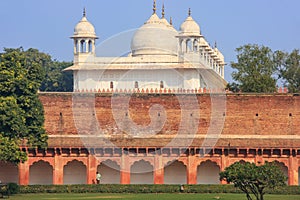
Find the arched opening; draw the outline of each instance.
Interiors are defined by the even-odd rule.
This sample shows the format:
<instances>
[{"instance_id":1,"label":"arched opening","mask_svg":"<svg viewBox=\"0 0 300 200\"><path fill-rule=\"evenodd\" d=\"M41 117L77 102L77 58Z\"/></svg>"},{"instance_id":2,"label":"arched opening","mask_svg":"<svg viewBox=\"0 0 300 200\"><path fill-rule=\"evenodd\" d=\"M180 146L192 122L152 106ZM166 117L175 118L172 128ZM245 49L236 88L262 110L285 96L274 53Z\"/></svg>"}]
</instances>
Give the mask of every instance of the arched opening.
<instances>
[{"instance_id":1,"label":"arched opening","mask_svg":"<svg viewBox=\"0 0 300 200\"><path fill-rule=\"evenodd\" d=\"M193 51L196 52L198 51L198 41L195 39L193 42Z\"/></svg>"},{"instance_id":2,"label":"arched opening","mask_svg":"<svg viewBox=\"0 0 300 200\"><path fill-rule=\"evenodd\" d=\"M115 161L107 160L103 162L102 161L100 165L98 165L97 170L101 175L101 179L100 183L109 184L120 184L120 167Z\"/></svg>"},{"instance_id":3,"label":"arched opening","mask_svg":"<svg viewBox=\"0 0 300 200\"><path fill-rule=\"evenodd\" d=\"M186 52L191 52L192 50L192 42L189 38L186 42Z\"/></svg>"},{"instance_id":4,"label":"arched opening","mask_svg":"<svg viewBox=\"0 0 300 200\"><path fill-rule=\"evenodd\" d=\"M78 53L79 53L78 42L78 40L75 40L75 45L74 43L75 47L75 52Z\"/></svg>"},{"instance_id":5,"label":"arched opening","mask_svg":"<svg viewBox=\"0 0 300 200\"><path fill-rule=\"evenodd\" d=\"M130 173L130 183L133 184L153 184L154 182L153 167L150 163L143 160L141 160L136 162L131 166Z\"/></svg>"},{"instance_id":6,"label":"arched opening","mask_svg":"<svg viewBox=\"0 0 300 200\"><path fill-rule=\"evenodd\" d=\"M300 166L298 169L298 184L300 187Z\"/></svg>"},{"instance_id":7,"label":"arched opening","mask_svg":"<svg viewBox=\"0 0 300 200\"><path fill-rule=\"evenodd\" d=\"M298 169L298 184L300 187L300 166Z\"/></svg>"},{"instance_id":8,"label":"arched opening","mask_svg":"<svg viewBox=\"0 0 300 200\"><path fill-rule=\"evenodd\" d=\"M18 169L17 165L15 165L11 163L8 162L8 163L1 161L0 162L0 179L2 183L19 183L19 178Z\"/></svg>"},{"instance_id":9,"label":"arched opening","mask_svg":"<svg viewBox=\"0 0 300 200\"><path fill-rule=\"evenodd\" d=\"M43 184L41 185L53 184L53 167L47 162L41 160L39 161L34 163L30 166L29 171L29 183L30 185Z\"/></svg>"},{"instance_id":10,"label":"arched opening","mask_svg":"<svg viewBox=\"0 0 300 200\"><path fill-rule=\"evenodd\" d=\"M81 40L80 43L80 51L81 53L85 53L86 51L86 44L85 40Z\"/></svg>"},{"instance_id":11,"label":"arched opening","mask_svg":"<svg viewBox=\"0 0 300 200\"><path fill-rule=\"evenodd\" d=\"M168 163L164 168L164 183L167 184L186 184L187 182L186 167L183 163L178 161L173 161L175 162Z\"/></svg>"},{"instance_id":12,"label":"arched opening","mask_svg":"<svg viewBox=\"0 0 300 200\"><path fill-rule=\"evenodd\" d=\"M281 162L275 161L275 164L281 169L283 173L287 178L286 184L287 183L288 185L288 177L289 179L288 174L288 168L289 167L285 166L285 164Z\"/></svg>"},{"instance_id":13,"label":"arched opening","mask_svg":"<svg viewBox=\"0 0 300 200\"><path fill-rule=\"evenodd\" d=\"M74 161L69 162L64 166L63 171L63 175L64 175L63 179L63 183L66 184L86 184L87 177L86 176L86 166L81 162L76 160L72 160Z\"/></svg>"},{"instance_id":14,"label":"arched opening","mask_svg":"<svg viewBox=\"0 0 300 200\"><path fill-rule=\"evenodd\" d=\"M197 184L218 184L220 183L219 178L220 168L216 163L209 160L208 161L202 162L197 168Z\"/></svg>"},{"instance_id":15,"label":"arched opening","mask_svg":"<svg viewBox=\"0 0 300 200\"><path fill-rule=\"evenodd\" d=\"M114 87L114 85L112 81L110 83L110 89L113 89Z\"/></svg>"},{"instance_id":16,"label":"arched opening","mask_svg":"<svg viewBox=\"0 0 300 200\"><path fill-rule=\"evenodd\" d=\"M92 42L93 41L89 40L88 45L88 52L91 53L93 51L92 46Z\"/></svg>"}]
</instances>

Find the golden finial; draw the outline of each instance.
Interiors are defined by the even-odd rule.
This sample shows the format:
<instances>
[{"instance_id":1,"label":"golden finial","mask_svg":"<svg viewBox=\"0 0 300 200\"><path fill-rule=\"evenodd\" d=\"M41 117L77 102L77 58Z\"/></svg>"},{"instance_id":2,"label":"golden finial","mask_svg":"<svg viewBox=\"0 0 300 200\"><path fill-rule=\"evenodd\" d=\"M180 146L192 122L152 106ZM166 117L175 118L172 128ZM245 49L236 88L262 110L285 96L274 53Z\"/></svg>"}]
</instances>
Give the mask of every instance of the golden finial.
<instances>
[{"instance_id":1,"label":"golden finial","mask_svg":"<svg viewBox=\"0 0 300 200\"><path fill-rule=\"evenodd\" d=\"M191 8L189 8L188 15L189 16L191 16Z\"/></svg>"},{"instance_id":2,"label":"golden finial","mask_svg":"<svg viewBox=\"0 0 300 200\"><path fill-rule=\"evenodd\" d=\"M153 14L157 13L156 12L156 0L154 0L153 5Z\"/></svg>"},{"instance_id":3,"label":"golden finial","mask_svg":"<svg viewBox=\"0 0 300 200\"><path fill-rule=\"evenodd\" d=\"M84 6L83 13L83 17L86 17L86 8Z\"/></svg>"},{"instance_id":4,"label":"golden finial","mask_svg":"<svg viewBox=\"0 0 300 200\"><path fill-rule=\"evenodd\" d=\"M170 25L173 25L172 18L171 16L170 18L170 23L169 21Z\"/></svg>"},{"instance_id":5,"label":"golden finial","mask_svg":"<svg viewBox=\"0 0 300 200\"><path fill-rule=\"evenodd\" d=\"M163 3L162 10L162 18L165 18L165 8Z\"/></svg>"}]
</instances>

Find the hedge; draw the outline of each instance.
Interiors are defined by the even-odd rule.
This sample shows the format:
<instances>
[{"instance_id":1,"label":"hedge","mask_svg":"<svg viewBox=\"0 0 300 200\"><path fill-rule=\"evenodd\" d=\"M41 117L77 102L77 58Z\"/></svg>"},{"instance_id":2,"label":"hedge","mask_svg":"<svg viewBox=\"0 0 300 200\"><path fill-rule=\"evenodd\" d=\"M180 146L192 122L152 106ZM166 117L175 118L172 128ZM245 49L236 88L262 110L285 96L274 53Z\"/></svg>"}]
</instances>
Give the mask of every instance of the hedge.
<instances>
[{"instance_id":1,"label":"hedge","mask_svg":"<svg viewBox=\"0 0 300 200\"><path fill-rule=\"evenodd\" d=\"M188 193L243 193L232 185L183 185L184 189L183 191L179 190L181 185L171 185L163 184L165 185L142 184L134 184L126 185L116 184L84 185L39 185L17 186L14 184L11 189L14 191L10 191L11 194L18 193L66 193L177 193L181 192ZM300 186L288 186L279 188L275 190L268 190L267 193L270 194L300 195Z\"/></svg>"}]
</instances>

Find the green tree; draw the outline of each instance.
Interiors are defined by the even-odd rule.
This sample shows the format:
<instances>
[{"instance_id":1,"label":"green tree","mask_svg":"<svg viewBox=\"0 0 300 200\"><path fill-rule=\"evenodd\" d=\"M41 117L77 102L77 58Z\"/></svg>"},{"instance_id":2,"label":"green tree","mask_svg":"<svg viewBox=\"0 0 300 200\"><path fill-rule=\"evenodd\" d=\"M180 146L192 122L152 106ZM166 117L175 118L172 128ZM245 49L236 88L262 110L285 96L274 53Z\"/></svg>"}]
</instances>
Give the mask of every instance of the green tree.
<instances>
[{"instance_id":1,"label":"green tree","mask_svg":"<svg viewBox=\"0 0 300 200\"><path fill-rule=\"evenodd\" d=\"M45 79L42 83L40 89L42 91L69 92L73 91L73 76L72 72L69 71L65 72L63 70L68 67L72 65L72 62L61 62L54 60L49 65L45 65L43 66L46 74Z\"/></svg>"},{"instance_id":2,"label":"green tree","mask_svg":"<svg viewBox=\"0 0 300 200\"><path fill-rule=\"evenodd\" d=\"M23 141L27 141L27 146L45 148L47 144L47 136L43 127L44 121L44 117L43 106L39 100L37 92L44 78L44 71L42 66L51 59L49 55L42 53L35 49L29 49L25 51L21 48L16 49L4 49L4 53L0 54L0 91L1 95L0 100L0 160L16 163L27 160L25 152L22 152L19 147Z\"/></svg>"},{"instance_id":3,"label":"green tree","mask_svg":"<svg viewBox=\"0 0 300 200\"><path fill-rule=\"evenodd\" d=\"M282 56L281 68L279 70L280 77L283 78L285 84L288 88L289 92L300 92L300 55L299 50L295 49L290 54L286 53L283 55Z\"/></svg>"},{"instance_id":4,"label":"green tree","mask_svg":"<svg viewBox=\"0 0 300 200\"><path fill-rule=\"evenodd\" d=\"M236 70L232 74L233 80L235 80L239 86L242 92L256 92L261 93L276 92L276 74L278 66L278 60L277 56L278 52L273 52L270 48L263 46L247 44L236 49L237 53L237 62L232 62L231 67Z\"/></svg>"},{"instance_id":5,"label":"green tree","mask_svg":"<svg viewBox=\"0 0 300 200\"><path fill-rule=\"evenodd\" d=\"M224 171L220 173L220 180L225 180L229 183L233 183L235 187L237 187L245 193L248 200L252 200L251 194L255 195L256 200L264 200L265 189L273 189L279 186L284 186L287 179L284 175L280 168L273 162L267 162L263 165L257 166L253 163L247 162L243 163L241 162L237 162L224 169Z\"/></svg>"}]
</instances>

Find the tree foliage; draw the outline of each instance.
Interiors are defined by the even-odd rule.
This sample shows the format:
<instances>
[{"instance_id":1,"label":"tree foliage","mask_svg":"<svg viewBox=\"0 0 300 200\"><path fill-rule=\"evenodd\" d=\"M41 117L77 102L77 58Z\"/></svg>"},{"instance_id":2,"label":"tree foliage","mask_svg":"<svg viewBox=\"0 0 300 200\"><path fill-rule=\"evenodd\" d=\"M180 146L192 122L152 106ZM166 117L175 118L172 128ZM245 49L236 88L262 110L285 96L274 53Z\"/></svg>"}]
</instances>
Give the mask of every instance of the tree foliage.
<instances>
[{"instance_id":1,"label":"tree foliage","mask_svg":"<svg viewBox=\"0 0 300 200\"><path fill-rule=\"evenodd\" d=\"M242 92L250 92L267 93L276 91L276 82L277 80L275 76L277 71L278 63L277 56L278 52L273 52L270 48L263 46L253 45L249 44L240 47L236 49L237 53L237 62L232 62L231 67L237 70L232 73L233 80L235 80L239 86Z\"/></svg>"},{"instance_id":2,"label":"tree foliage","mask_svg":"<svg viewBox=\"0 0 300 200\"><path fill-rule=\"evenodd\" d=\"M300 55L299 50L295 49L290 54L286 53L283 54L282 53L280 63L281 61L281 66L279 69L279 73L281 78L283 78L285 84L288 88L289 92L300 92Z\"/></svg>"},{"instance_id":3,"label":"tree foliage","mask_svg":"<svg viewBox=\"0 0 300 200\"><path fill-rule=\"evenodd\" d=\"M52 62L48 64L43 66L45 71L45 79L42 83L40 89L41 91L62 92L69 92L73 91L73 76L72 72L65 72L62 70L72 65L72 63L70 62L60 62L55 60L53 61Z\"/></svg>"},{"instance_id":4,"label":"tree foliage","mask_svg":"<svg viewBox=\"0 0 300 200\"><path fill-rule=\"evenodd\" d=\"M243 163L241 162L237 162L226 168L223 172L220 173L220 180L225 180L229 183L233 183L235 187L237 187L245 193L248 200L252 200L251 194L255 196L256 200L264 200L265 189L273 189L279 186L284 186L287 179L284 175L280 168L273 162L272 163L268 162L262 165L258 166L253 163L247 162Z\"/></svg>"},{"instance_id":5,"label":"tree foliage","mask_svg":"<svg viewBox=\"0 0 300 200\"><path fill-rule=\"evenodd\" d=\"M0 160L16 163L26 160L26 154L20 150L19 146L23 141L27 141L27 145L33 147L46 147L47 143L47 136L43 127L44 121L44 117L43 106L39 100L37 92L44 78L43 64L51 60L49 55L42 53L35 49L29 49L25 51L21 48L17 49L4 49L4 53L0 54L0 90L1 94L0 101Z\"/></svg>"}]
</instances>

